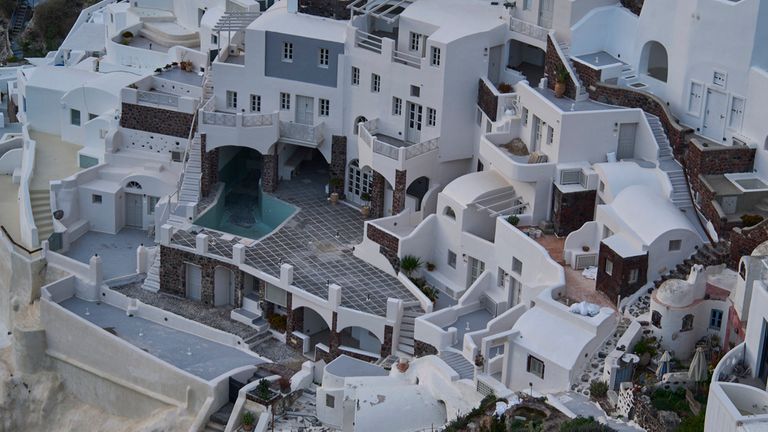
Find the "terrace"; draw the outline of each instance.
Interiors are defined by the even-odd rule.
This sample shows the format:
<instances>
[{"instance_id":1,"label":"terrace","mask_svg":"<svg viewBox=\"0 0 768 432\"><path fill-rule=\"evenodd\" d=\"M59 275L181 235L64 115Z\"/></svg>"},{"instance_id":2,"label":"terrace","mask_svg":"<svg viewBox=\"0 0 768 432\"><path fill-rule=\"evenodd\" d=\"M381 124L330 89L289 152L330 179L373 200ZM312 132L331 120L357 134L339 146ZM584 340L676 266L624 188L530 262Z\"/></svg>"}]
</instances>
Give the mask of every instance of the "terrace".
<instances>
[{"instance_id":1,"label":"terrace","mask_svg":"<svg viewBox=\"0 0 768 432\"><path fill-rule=\"evenodd\" d=\"M154 246L153 238L144 231L125 228L115 235L111 234L89 231L73 242L65 255L87 265L94 254L98 254L103 260L104 279L107 280L136 273L136 250L140 243L148 247Z\"/></svg>"}]
</instances>

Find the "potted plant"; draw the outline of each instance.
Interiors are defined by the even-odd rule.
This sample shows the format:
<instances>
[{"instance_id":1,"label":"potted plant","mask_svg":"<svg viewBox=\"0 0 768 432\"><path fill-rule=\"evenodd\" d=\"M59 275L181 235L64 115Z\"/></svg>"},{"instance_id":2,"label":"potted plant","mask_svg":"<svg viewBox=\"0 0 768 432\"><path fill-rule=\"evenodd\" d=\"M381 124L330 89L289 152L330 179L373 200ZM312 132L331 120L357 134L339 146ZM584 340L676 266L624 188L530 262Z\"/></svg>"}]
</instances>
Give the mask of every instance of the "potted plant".
<instances>
[{"instance_id":1,"label":"potted plant","mask_svg":"<svg viewBox=\"0 0 768 432\"><path fill-rule=\"evenodd\" d=\"M516 227L518 224L520 220L518 216L516 215L511 215L507 217L506 221L510 224Z\"/></svg>"},{"instance_id":2,"label":"potted plant","mask_svg":"<svg viewBox=\"0 0 768 432\"><path fill-rule=\"evenodd\" d=\"M242 416L241 421L243 430L247 432L253 431L255 427L255 417L253 413L249 411L245 411Z\"/></svg>"},{"instance_id":3,"label":"potted plant","mask_svg":"<svg viewBox=\"0 0 768 432\"><path fill-rule=\"evenodd\" d=\"M370 213L370 204L371 198L370 194L366 192L366 193L361 194L361 198L365 203L361 208L361 213L363 217L367 219L369 217Z\"/></svg>"},{"instance_id":4,"label":"potted plant","mask_svg":"<svg viewBox=\"0 0 768 432\"><path fill-rule=\"evenodd\" d=\"M122 38L122 39L121 43L124 45L128 45L132 40L134 38L134 34L130 31L126 31L121 34Z\"/></svg>"},{"instance_id":5,"label":"potted plant","mask_svg":"<svg viewBox=\"0 0 768 432\"><path fill-rule=\"evenodd\" d=\"M284 376L281 376L277 381L279 386L282 393L286 394L290 392L291 386L290 379Z\"/></svg>"},{"instance_id":6,"label":"potted plant","mask_svg":"<svg viewBox=\"0 0 768 432\"><path fill-rule=\"evenodd\" d=\"M566 82L569 77L569 73L565 67L560 63L555 70L555 84L554 89L555 97L562 98L565 93L566 89Z\"/></svg>"},{"instance_id":7,"label":"potted plant","mask_svg":"<svg viewBox=\"0 0 768 432\"><path fill-rule=\"evenodd\" d=\"M590 246L584 245L582 247L582 251L585 252L589 252L590 250Z\"/></svg>"},{"instance_id":8,"label":"potted plant","mask_svg":"<svg viewBox=\"0 0 768 432\"><path fill-rule=\"evenodd\" d=\"M340 197L339 191L343 189L343 179L339 178L332 178L329 183L330 183L331 189L330 199L331 203L335 205L338 201Z\"/></svg>"},{"instance_id":9,"label":"potted plant","mask_svg":"<svg viewBox=\"0 0 768 432\"><path fill-rule=\"evenodd\" d=\"M427 261L426 267L429 272L430 270L430 272L435 270L436 266L434 263L428 262Z\"/></svg>"},{"instance_id":10,"label":"potted plant","mask_svg":"<svg viewBox=\"0 0 768 432\"><path fill-rule=\"evenodd\" d=\"M404 274L410 278L412 274L422 266L422 262L420 258L412 255L405 255L400 261L400 267Z\"/></svg>"}]
</instances>

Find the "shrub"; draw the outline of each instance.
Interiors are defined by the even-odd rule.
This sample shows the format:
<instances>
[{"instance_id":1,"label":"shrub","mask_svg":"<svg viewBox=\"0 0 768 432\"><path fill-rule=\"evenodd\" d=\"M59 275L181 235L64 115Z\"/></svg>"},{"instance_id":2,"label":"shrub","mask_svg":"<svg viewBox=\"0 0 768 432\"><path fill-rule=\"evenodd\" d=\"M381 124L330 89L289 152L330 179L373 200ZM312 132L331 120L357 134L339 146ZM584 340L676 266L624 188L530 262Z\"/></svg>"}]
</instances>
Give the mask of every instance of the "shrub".
<instances>
[{"instance_id":1,"label":"shrub","mask_svg":"<svg viewBox=\"0 0 768 432\"><path fill-rule=\"evenodd\" d=\"M267 320L271 328L281 333L285 333L287 326L287 317L283 315L273 314L268 317Z\"/></svg>"},{"instance_id":2,"label":"shrub","mask_svg":"<svg viewBox=\"0 0 768 432\"><path fill-rule=\"evenodd\" d=\"M291 386L290 380L288 377L282 376L278 379L278 381L277 382L282 392L287 392L290 390Z\"/></svg>"},{"instance_id":3,"label":"shrub","mask_svg":"<svg viewBox=\"0 0 768 432\"><path fill-rule=\"evenodd\" d=\"M660 389L658 389L653 392L651 396L651 404L658 410L669 411L673 411L679 414L685 414L691 412L685 396L685 390L681 388L675 391Z\"/></svg>"},{"instance_id":4,"label":"shrub","mask_svg":"<svg viewBox=\"0 0 768 432\"><path fill-rule=\"evenodd\" d=\"M511 215L507 217L506 221L510 224L514 226L517 226L520 220L518 216L516 215Z\"/></svg>"},{"instance_id":5,"label":"shrub","mask_svg":"<svg viewBox=\"0 0 768 432\"><path fill-rule=\"evenodd\" d=\"M245 411L242 416L241 420L243 425L249 426L254 424L255 422L255 417L253 413L249 411Z\"/></svg>"},{"instance_id":6,"label":"shrub","mask_svg":"<svg viewBox=\"0 0 768 432\"><path fill-rule=\"evenodd\" d=\"M607 396L608 388L608 384L602 381L598 380L593 380L590 384L590 396L595 399L602 399Z\"/></svg>"},{"instance_id":7,"label":"shrub","mask_svg":"<svg viewBox=\"0 0 768 432\"><path fill-rule=\"evenodd\" d=\"M128 39L130 39L134 37L134 35L133 33L129 31L126 31L122 33L122 37Z\"/></svg>"},{"instance_id":8,"label":"shrub","mask_svg":"<svg viewBox=\"0 0 768 432\"><path fill-rule=\"evenodd\" d=\"M758 224L764 220L763 216L752 214L746 214L741 216L741 218L740 218L742 222L744 227L750 227Z\"/></svg>"},{"instance_id":9,"label":"shrub","mask_svg":"<svg viewBox=\"0 0 768 432\"><path fill-rule=\"evenodd\" d=\"M501 93L509 93L512 91L512 87L510 84L506 83L501 83L497 86L497 90Z\"/></svg>"},{"instance_id":10,"label":"shrub","mask_svg":"<svg viewBox=\"0 0 768 432\"><path fill-rule=\"evenodd\" d=\"M425 295L428 299L434 303L435 302L436 302L439 296L439 290L429 285L424 284L423 286L419 286L419 288Z\"/></svg>"},{"instance_id":11,"label":"shrub","mask_svg":"<svg viewBox=\"0 0 768 432\"><path fill-rule=\"evenodd\" d=\"M400 261L400 268L406 275L410 277L412 273L419 269L422 265L421 259L412 255L405 255Z\"/></svg>"},{"instance_id":12,"label":"shrub","mask_svg":"<svg viewBox=\"0 0 768 432\"><path fill-rule=\"evenodd\" d=\"M367 193L362 193L360 196L361 199L366 202L370 202L371 201L371 197L369 193L365 192Z\"/></svg>"},{"instance_id":13,"label":"shrub","mask_svg":"<svg viewBox=\"0 0 768 432\"><path fill-rule=\"evenodd\" d=\"M269 400L271 394L269 381L265 379L261 379L255 389L256 395L259 398L265 401Z\"/></svg>"},{"instance_id":14,"label":"shrub","mask_svg":"<svg viewBox=\"0 0 768 432\"><path fill-rule=\"evenodd\" d=\"M657 354L657 351L655 347L654 340L649 338L643 338L636 343L634 349L634 353L640 355L647 353L651 355L651 358Z\"/></svg>"},{"instance_id":15,"label":"shrub","mask_svg":"<svg viewBox=\"0 0 768 432\"><path fill-rule=\"evenodd\" d=\"M610 432L614 430L596 421L593 417L586 418L582 417L579 417L562 423L560 427L560 432Z\"/></svg>"}]
</instances>

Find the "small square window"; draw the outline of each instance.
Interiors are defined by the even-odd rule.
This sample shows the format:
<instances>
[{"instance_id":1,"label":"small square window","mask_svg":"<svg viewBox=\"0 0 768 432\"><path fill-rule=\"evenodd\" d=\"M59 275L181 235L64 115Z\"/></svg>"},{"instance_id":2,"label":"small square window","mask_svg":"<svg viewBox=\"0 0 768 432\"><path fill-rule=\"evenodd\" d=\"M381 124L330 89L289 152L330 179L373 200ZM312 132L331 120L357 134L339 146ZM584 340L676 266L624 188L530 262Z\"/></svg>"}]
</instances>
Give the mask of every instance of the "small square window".
<instances>
[{"instance_id":1,"label":"small square window","mask_svg":"<svg viewBox=\"0 0 768 432\"><path fill-rule=\"evenodd\" d=\"M432 127L436 126L436 110L428 107L427 110L427 126L431 126Z\"/></svg>"},{"instance_id":2,"label":"small square window","mask_svg":"<svg viewBox=\"0 0 768 432\"><path fill-rule=\"evenodd\" d=\"M218 44L218 38L216 34L212 34L211 37L211 44L216 45Z\"/></svg>"},{"instance_id":3,"label":"small square window","mask_svg":"<svg viewBox=\"0 0 768 432\"><path fill-rule=\"evenodd\" d=\"M332 395L326 394L326 406L329 408L335 408L335 397Z\"/></svg>"},{"instance_id":4,"label":"small square window","mask_svg":"<svg viewBox=\"0 0 768 432\"><path fill-rule=\"evenodd\" d=\"M610 276L612 275L613 269L613 263L611 260L607 259L606 259L605 263L605 267L604 269L606 274Z\"/></svg>"},{"instance_id":5,"label":"small square window","mask_svg":"<svg viewBox=\"0 0 768 432\"><path fill-rule=\"evenodd\" d=\"M441 49L433 46L431 49L430 61L430 65L435 67L439 67L441 63Z\"/></svg>"},{"instance_id":6,"label":"small square window","mask_svg":"<svg viewBox=\"0 0 768 432\"><path fill-rule=\"evenodd\" d=\"M669 246L668 250L671 251L680 251L682 247L682 241L680 240L670 240L669 242Z\"/></svg>"},{"instance_id":7,"label":"small square window","mask_svg":"<svg viewBox=\"0 0 768 432\"><path fill-rule=\"evenodd\" d=\"M457 257L456 253L450 250L448 252L448 257L447 262L450 267L455 269L456 267L456 263Z\"/></svg>"},{"instance_id":8,"label":"small square window","mask_svg":"<svg viewBox=\"0 0 768 432\"><path fill-rule=\"evenodd\" d=\"M376 74L372 74L371 77L371 92L378 93L380 92L381 88L381 79L380 75Z\"/></svg>"},{"instance_id":9,"label":"small square window","mask_svg":"<svg viewBox=\"0 0 768 432\"><path fill-rule=\"evenodd\" d=\"M93 194L92 197L92 203L95 204L101 204L102 202L102 195L97 194Z\"/></svg>"},{"instance_id":10,"label":"small square window","mask_svg":"<svg viewBox=\"0 0 768 432\"><path fill-rule=\"evenodd\" d=\"M410 85L410 95L413 97L419 97L420 95L420 87L415 85Z\"/></svg>"},{"instance_id":11,"label":"small square window","mask_svg":"<svg viewBox=\"0 0 768 432\"><path fill-rule=\"evenodd\" d=\"M80 126L81 124L81 112L78 110L74 109L70 109L70 121L72 125L76 126Z\"/></svg>"},{"instance_id":12,"label":"small square window","mask_svg":"<svg viewBox=\"0 0 768 432\"><path fill-rule=\"evenodd\" d=\"M528 372L542 379L544 378L544 374L545 366L543 362L539 359L530 355L529 354L527 364L527 372Z\"/></svg>"},{"instance_id":13,"label":"small square window","mask_svg":"<svg viewBox=\"0 0 768 432\"><path fill-rule=\"evenodd\" d=\"M360 81L360 69L356 67L353 66L352 69L351 84L355 86L358 86Z\"/></svg>"},{"instance_id":14,"label":"small square window","mask_svg":"<svg viewBox=\"0 0 768 432\"><path fill-rule=\"evenodd\" d=\"M280 109L283 110L290 110L291 97L289 93L285 93L281 92L280 95Z\"/></svg>"},{"instance_id":15,"label":"small square window","mask_svg":"<svg viewBox=\"0 0 768 432\"><path fill-rule=\"evenodd\" d=\"M329 56L330 58L329 50L326 48L320 48L319 51L319 66L322 67L327 68L329 64Z\"/></svg>"},{"instance_id":16,"label":"small square window","mask_svg":"<svg viewBox=\"0 0 768 432\"><path fill-rule=\"evenodd\" d=\"M522 261L518 259L515 257L513 257L512 264L512 271L518 274L522 274L523 265Z\"/></svg>"},{"instance_id":17,"label":"small square window","mask_svg":"<svg viewBox=\"0 0 768 432\"><path fill-rule=\"evenodd\" d=\"M393 97L392 110L392 114L398 116L402 115L402 101L401 99L397 97Z\"/></svg>"},{"instance_id":18,"label":"small square window","mask_svg":"<svg viewBox=\"0 0 768 432\"><path fill-rule=\"evenodd\" d=\"M250 108L251 112L260 112L261 110L261 96L252 94L250 96Z\"/></svg>"},{"instance_id":19,"label":"small square window","mask_svg":"<svg viewBox=\"0 0 768 432\"><path fill-rule=\"evenodd\" d=\"M293 44L289 42L284 42L283 45L282 57L282 61L287 62L292 62L293 58Z\"/></svg>"},{"instance_id":20,"label":"small square window","mask_svg":"<svg viewBox=\"0 0 768 432\"><path fill-rule=\"evenodd\" d=\"M319 115L322 116L329 116L330 110L330 101L327 99L320 98L322 99L319 99Z\"/></svg>"},{"instance_id":21,"label":"small square window","mask_svg":"<svg viewBox=\"0 0 768 432\"><path fill-rule=\"evenodd\" d=\"M710 329L719 330L721 329L723 316L723 310L713 309L711 310L709 326Z\"/></svg>"},{"instance_id":22,"label":"small square window","mask_svg":"<svg viewBox=\"0 0 768 432\"><path fill-rule=\"evenodd\" d=\"M410 34L409 49L411 51L420 51L421 41L423 36L419 33L411 32Z\"/></svg>"},{"instance_id":23,"label":"small square window","mask_svg":"<svg viewBox=\"0 0 768 432\"><path fill-rule=\"evenodd\" d=\"M637 282L639 277L639 270L637 269L631 269L629 273L628 280L628 284L633 284Z\"/></svg>"}]
</instances>

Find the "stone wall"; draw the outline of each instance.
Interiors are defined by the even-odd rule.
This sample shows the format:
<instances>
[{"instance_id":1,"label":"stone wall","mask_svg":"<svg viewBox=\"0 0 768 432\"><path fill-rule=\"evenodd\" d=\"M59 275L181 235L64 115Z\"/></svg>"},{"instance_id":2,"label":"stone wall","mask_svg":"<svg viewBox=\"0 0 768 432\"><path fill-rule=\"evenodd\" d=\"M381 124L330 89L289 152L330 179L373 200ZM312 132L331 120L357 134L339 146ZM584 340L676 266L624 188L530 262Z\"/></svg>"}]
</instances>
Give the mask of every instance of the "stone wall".
<instances>
[{"instance_id":1,"label":"stone wall","mask_svg":"<svg viewBox=\"0 0 768 432\"><path fill-rule=\"evenodd\" d=\"M588 88L597 84L601 82L602 78L602 71L591 67L585 64L578 61L573 61L572 63L575 71L579 76L584 87Z\"/></svg>"},{"instance_id":2,"label":"stone wall","mask_svg":"<svg viewBox=\"0 0 768 432\"><path fill-rule=\"evenodd\" d=\"M559 188L554 187L554 205L553 220L555 233L560 236L565 236L574 231L579 229L585 223L593 220L597 195L596 190L567 193L563 193Z\"/></svg>"},{"instance_id":3,"label":"stone wall","mask_svg":"<svg viewBox=\"0 0 768 432\"><path fill-rule=\"evenodd\" d=\"M640 15L645 0L621 0L621 4L626 8L636 15Z\"/></svg>"},{"instance_id":4,"label":"stone wall","mask_svg":"<svg viewBox=\"0 0 768 432\"><path fill-rule=\"evenodd\" d=\"M545 55L545 76L549 77L548 82L548 88L554 91L556 71L559 67L565 67L565 66L556 49L552 38L548 36L547 39L547 49ZM567 97L574 100L576 96L576 88L572 79L566 79L566 90L564 94Z\"/></svg>"},{"instance_id":5,"label":"stone wall","mask_svg":"<svg viewBox=\"0 0 768 432\"><path fill-rule=\"evenodd\" d=\"M728 265L731 269L736 269L742 256L750 255L757 246L768 240L768 218L758 224L748 228L734 228L730 234L730 245Z\"/></svg>"},{"instance_id":6,"label":"stone wall","mask_svg":"<svg viewBox=\"0 0 768 432\"><path fill-rule=\"evenodd\" d=\"M381 357L384 358L394 353L392 352L393 340L393 327L389 325L386 325L384 331L384 340L382 341L380 353Z\"/></svg>"},{"instance_id":7,"label":"stone wall","mask_svg":"<svg viewBox=\"0 0 768 432\"><path fill-rule=\"evenodd\" d=\"M347 158L347 136L332 135L332 139L331 160L329 168L329 177L330 191L331 193L335 192L339 194L340 199L343 199L345 195L345 190L344 186ZM334 185L334 181L332 181L337 179L341 181L341 186Z\"/></svg>"},{"instance_id":8,"label":"stone wall","mask_svg":"<svg viewBox=\"0 0 768 432\"><path fill-rule=\"evenodd\" d=\"M647 282L648 258L648 254L625 258L622 257L605 244L601 242L600 246L598 264L598 271L596 281L596 288L607 295L614 302L618 302L619 298L625 298L636 292L640 288ZM638 278L635 283L629 284L629 279L630 271L634 269L638 269ZM607 260L611 261L614 266L610 275L606 273L605 269Z\"/></svg>"},{"instance_id":9,"label":"stone wall","mask_svg":"<svg viewBox=\"0 0 768 432\"><path fill-rule=\"evenodd\" d=\"M406 180L407 176L406 171L396 170L395 173L395 184L393 192L393 196L392 213L397 215L405 209L406 187Z\"/></svg>"},{"instance_id":10,"label":"stone wall","mask_svg":"<svg viewBox=\"0 0 768 432\"><path fill-rule=\"evenodd\" d=\"M382 230L373 224L369 223L367 225L366 234L367 238L380 245L380 251L393 265L397 270L399 267L399 263L397 256L399 249L399 239L396 237ZM397 263L393 262L393 259L398 262Z\"/></svg>"},{"instance_id":11,"label":"stone wall","mask_svg":"<svg viewBox=\"0 0 768 432\"><path fill-rule=\"evenodd\" d=\"M372 180L370 210L370 218L374 219L382 217L384 214L384 200L385 196L386 180L381 174L374 170L372 173Z\"/></svg>"},{"instance_id":12,"label":"stone wall","mask_svg":"<svg viewBox=\"0 0 768 432\"><path fill-rule=\"evenodd\" d=\"M206 151L207 143L206 135L201 133L201 196L206 197L213 191L215 186L218 182L219 167L219 148L209 151L211 152Z\"/></svg>"},{"instance_id":13,"label":"stone wall","mask_svg":"<svg viewBox=\"0 0 768 432\"><path fill-rule=\"evenodd\" d=\"M498 98L490 88L486 84L484 80L480 79L479 81L478 94L478 106L488 117L492 121L496 121L498 102Z\"/></svg>"},{"instance_id":14,"label":"stone wall","mask_svg":"<svg viewBox=\"0 0 768 432\"><path fill-rule=\"evenodd\" d=\"M421 357L431 355L438 355L438 350L433 346L425 342L418 340L414 340L414 357Z\"/></svg>"},{"instance_id":15,"label":"stone wall","mask_svg":"<svg viewBox=\"0 0 768 432\"><path fill-rule=\"evenodd\" d=\"M333 18L339 20L346 20L350 19L350 11L346 8L350 0L299 0L299 11L303 13L322 17Z\"/></svg>"},{"instance_id":16,"label":"stone wall","mask_svg":"<svg viewBox=\"0 0 768 432\"><path fill-rule=\"evenodd\" d=\"M234 265L215 259L172 247L161 245L160 250L161 255L160 276L160 291L171 294L186 297L186 263L192 264L201 267L202 277L201 302L206 305L213 306L215 301L214 296L214 280L216 267L221 267L231 270L234 275L235 297L235 307L241 307L244 284L244 273Z\"/></svg>"},{"instance_id":17,"label":"stone wall","mask_svg":"<svg viewBox=\"0 0 768 432\"><path fill-rule=\"evenodd\" d=\"M121 127L183 138L188 138L194 119L194 115L175 111L126 103L122 103L122 111L120 121Z\"/></svg>"},{"instance_id":18,"label":"stone wall","mask_svg":"<svg viewBox=\"0 0 768 432\"><path fill-rule=\"evenodd\" d=\"M717 144L711 144L694 137L690 142L685 158L685 164L689 174L692 189L696 191L702 191L700 175L711 175L733 173L752 172L754 164L756 149L745 146L724 146Z\"/></svg>"},{"instance_id":19,"label":"stone wall","mask_svg":"<svg viewBox=\"0 0 768 432\"><path fill-rule=\"evenodd\" d=\"M277 190L278 182L278 155L272 155L268 154L263 156L262 175L262 191L269 193L273 193Z\"/></svg>"}]
</instances>

